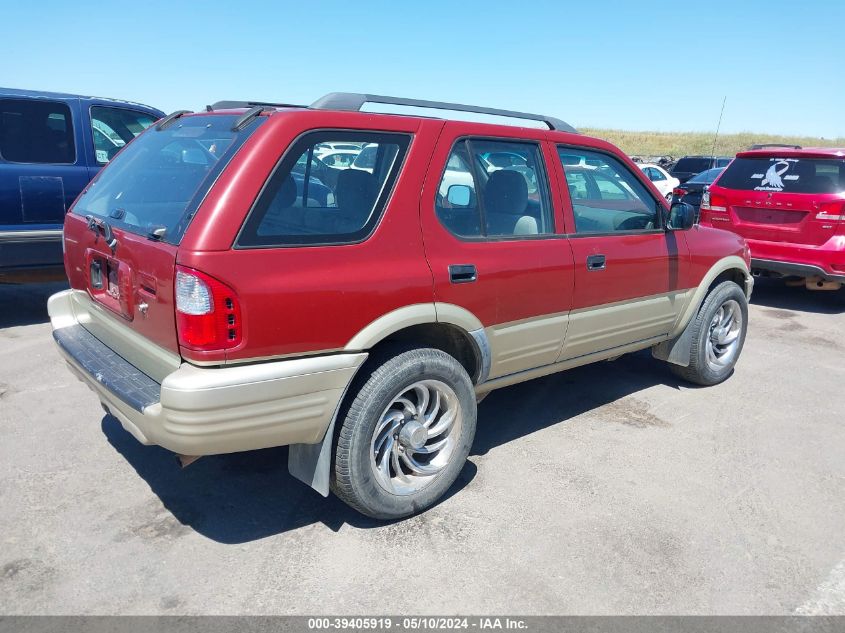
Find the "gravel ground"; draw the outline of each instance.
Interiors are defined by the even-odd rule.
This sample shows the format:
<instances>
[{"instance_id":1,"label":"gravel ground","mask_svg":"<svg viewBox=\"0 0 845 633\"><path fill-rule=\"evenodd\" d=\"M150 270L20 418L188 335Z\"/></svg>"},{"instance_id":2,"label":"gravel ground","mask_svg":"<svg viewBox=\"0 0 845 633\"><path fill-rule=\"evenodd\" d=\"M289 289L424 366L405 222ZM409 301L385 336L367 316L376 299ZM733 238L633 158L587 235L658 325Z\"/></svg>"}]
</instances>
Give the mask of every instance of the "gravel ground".
<instances>
[{"instance_id":1,"label":"gravel ground","mask_svg":"<svg viewBox=\"0 0 845 633\"><path fill-rule=\"evenodd\" d=\"M645 352L493 392L479 407L479 430L470 460L447 499L421 516L385 525L363 518L333 498L324 499L286 474L286 448L206 458L182 472L166 450L138 445L112 417L105 417L94 395L65 368L52 344L44 300L61 286L0 286L0 614L419 614L423 613L616 614L772 614L845 612L845 307L831 296L760 282L753 301L748 342L735 374L721 386L699 389L682 384Z\"/></svg>"}]
</instances>

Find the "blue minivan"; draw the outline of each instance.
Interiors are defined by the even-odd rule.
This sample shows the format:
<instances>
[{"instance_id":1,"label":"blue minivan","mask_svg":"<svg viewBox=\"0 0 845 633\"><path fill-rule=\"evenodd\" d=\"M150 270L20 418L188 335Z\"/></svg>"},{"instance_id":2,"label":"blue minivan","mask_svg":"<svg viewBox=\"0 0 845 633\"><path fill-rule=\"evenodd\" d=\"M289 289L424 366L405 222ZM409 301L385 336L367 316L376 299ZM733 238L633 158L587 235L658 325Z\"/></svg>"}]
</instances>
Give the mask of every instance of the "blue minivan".
<instances>
[{"instance_id":1,"label":"blue minivan","mask_svg":"<svg viewBox=\"0 0 845 633\"><path fill-rule=\"evenodd\" d=\"M124 145L164 115L162 111L140 104L110 99L55 93L0 88L0 282L33 281L60 278L63 274L62 227L66 210L91 179Z\"/></svg>"}]
</instances>

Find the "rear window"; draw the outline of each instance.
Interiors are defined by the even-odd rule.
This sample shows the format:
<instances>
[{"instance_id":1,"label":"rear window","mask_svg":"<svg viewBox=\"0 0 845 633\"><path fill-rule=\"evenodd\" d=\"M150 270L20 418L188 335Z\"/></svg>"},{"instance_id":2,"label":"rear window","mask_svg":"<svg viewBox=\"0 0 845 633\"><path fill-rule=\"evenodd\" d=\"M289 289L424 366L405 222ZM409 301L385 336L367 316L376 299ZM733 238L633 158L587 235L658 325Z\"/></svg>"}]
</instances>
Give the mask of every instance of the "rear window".
<instances>
[{"instance_id":1,"label":"rear window","mask_svg":"<svg viewBox=\"0 0 845 633\"><path fill-rule=\"evenodd\" d=\"M794 193L825 194L836 194L845 192L845 160L839 159L787 158L766 157L764 158L737 158L725 171L718 182L719 186L731 189Z\"/></svg>"},{"instance_id":2,"label":"rear window","mask_svg":"<svg viewBox=\"0 0 845 633\"><path fill-rule=\"evenodd\" d=\"M681 158L676 164L673 171L682 172L693 172L697 173L705 170L711 167L711 159L707 157L693 157L689 158Z\"/></svg>"},{"instance_id":3,"label":"rear window","mask_svg":"<svg viewBox=\"0 0 845 633\"><path fill-rule=\"evenodd\" d=\"M724 170L723 166L718 168L709 169L694 176L687 181L689 183L698 183L711 184Z\"/></svg>"},{"instance_id":4,"label":"rear window","mask_svg":"<svg viewBox=\"0 0 845 633\"><path fill-rule=\"evenodd\" d=\"M236 116L205 115L180 118L162 130L150 129L131 142L109 164L77 200L73 213L80 215L92 215L105 219L113 226L144 235L164 229L163 241L178 245L196 210L216 178L242 144L265 119L259 116L241 131L232 131Z\"/></svg>"}]
</instances>

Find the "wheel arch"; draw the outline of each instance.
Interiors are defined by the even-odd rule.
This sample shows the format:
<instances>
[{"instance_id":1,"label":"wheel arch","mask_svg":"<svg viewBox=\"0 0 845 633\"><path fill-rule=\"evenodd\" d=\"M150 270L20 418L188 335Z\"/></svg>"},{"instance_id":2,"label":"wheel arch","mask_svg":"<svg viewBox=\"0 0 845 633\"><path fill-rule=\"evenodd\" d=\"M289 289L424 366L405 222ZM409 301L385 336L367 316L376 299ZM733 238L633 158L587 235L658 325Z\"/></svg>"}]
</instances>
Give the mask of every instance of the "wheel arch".
<instances>
[{"instance_id":1,"label":"wheel arch","mask_svg":"<svg viewBox=\"0 0 845 633\"><path fill-rule=\"evenodd\" d=\"M381 316L366 326L346 344L345 351L366 351L373 355L395 344L418 343L422 346L439 349L455 357L466 369L474 384L484 382L489 374L490 360L490 347L483 326L476 316L464 308L452 304L436 303L418 304L403 307Z\"/></svg>"},{"instance_id":2,"label":"wheel arch","mask_svg":"<svg viewBox=\"0 0 845 633\"><path fill-rule=\"evenodd\" d=\"M349 399L352 387L366 371L365 367L371 367L392 346L412 342L442 350L454 357L467 369L474 386L486 381L490 368L490 345L481 322L468 310L452 304L432 303L405 306L377 318L354 336L345 346L344 351L367 351L370 356L358 369L333 415L323 439L318 444L293 444L289 448L288 469L292 475L324 496L328 496L332 455L337 419Z\"/></svg>"},{"instance_id":3,"label":"wheel arch","mask_svg":"<svg viewBox=\"0 0 845 633\"><path fill-rule=\"evenodd\" d=\"M732 281L738 285L749 299L753 285L753 281L745 261L737 256L728 256L716 262L703 277L686 306L668 339L658 344L652 348L652 355L656 358L676 365L687 366L692 343L691 328L693 317L697 314L706 298L713 288L725 281Z\"/></svg>"}]
</instances>

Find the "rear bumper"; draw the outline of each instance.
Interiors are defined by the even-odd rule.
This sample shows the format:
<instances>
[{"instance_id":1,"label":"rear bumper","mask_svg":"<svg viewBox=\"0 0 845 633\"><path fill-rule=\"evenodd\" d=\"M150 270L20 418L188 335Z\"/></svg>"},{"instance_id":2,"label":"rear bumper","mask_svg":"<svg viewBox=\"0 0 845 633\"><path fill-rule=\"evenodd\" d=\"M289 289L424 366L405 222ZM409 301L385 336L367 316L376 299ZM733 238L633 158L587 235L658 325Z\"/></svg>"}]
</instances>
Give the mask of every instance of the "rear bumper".
<instances>
[{"instance_id":1,"label":"rear bumper","mask_svg":"<svg viewBox=\"0 0 845 633\"><path fill-rule=\"evenodd\" d=\"M845 235L835 235L822 245L817 246L788 242L778 242L746 239L752 254L752 269L802 277L820 277L826 280L837 281L845 281Z\"/></svg>"},{"instance_id":2,"label":"rear bumper","mask_svg":"<svg viewBox=\"0 0 845 633\"><path fill-rule=\"evenodd\" d=\"M95 337L79 323L68 322L65 311L56 310L62 317L53 319L54 337L61 353L73 372L96 393L102 403L136 439L145 444L155 444L184 455L204 455L236 452L292 444L313 444L321 441L354 374L366 358L367 354L338 354L219 368L202 368L184 363L159 383L146 375ZM71 290L51 297L51 316L66 294L69 302Z\"/></svg>"},{"instance_id":3,"label":"rear bumper","mask_svg":"<svg viewBox=\"0 0 845 633\"><path fill-rule=\"evenodd\" d=\"M827 271L821 267L811 264L752 258L751 263L752 271L758 270L771 272L786 276L792 276L808 278L811 277L819 277L829 281L845 282L845 274L834 274Z\"/></svg>"}]
</instances>

